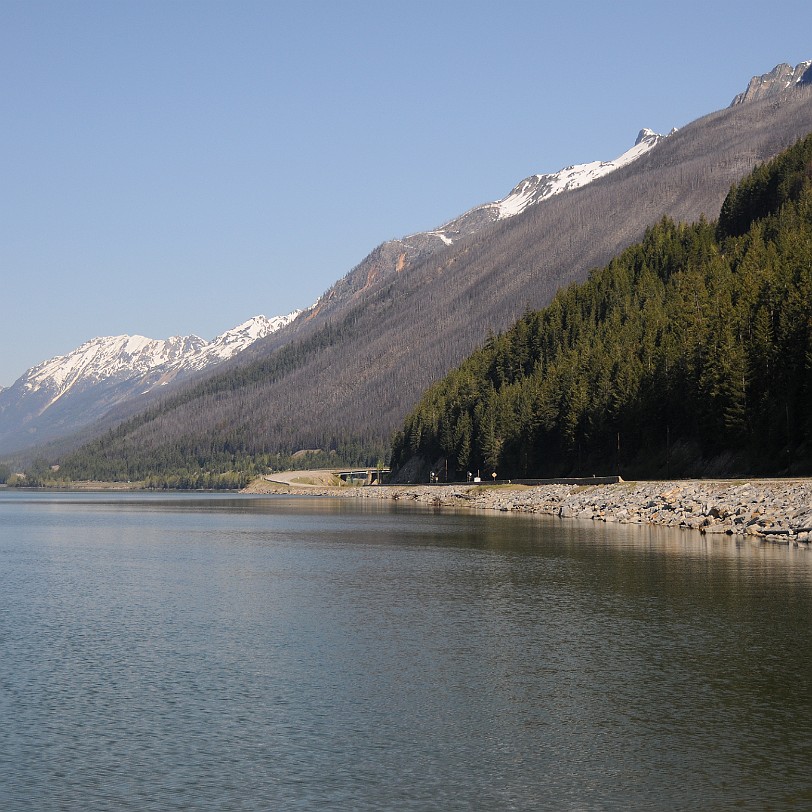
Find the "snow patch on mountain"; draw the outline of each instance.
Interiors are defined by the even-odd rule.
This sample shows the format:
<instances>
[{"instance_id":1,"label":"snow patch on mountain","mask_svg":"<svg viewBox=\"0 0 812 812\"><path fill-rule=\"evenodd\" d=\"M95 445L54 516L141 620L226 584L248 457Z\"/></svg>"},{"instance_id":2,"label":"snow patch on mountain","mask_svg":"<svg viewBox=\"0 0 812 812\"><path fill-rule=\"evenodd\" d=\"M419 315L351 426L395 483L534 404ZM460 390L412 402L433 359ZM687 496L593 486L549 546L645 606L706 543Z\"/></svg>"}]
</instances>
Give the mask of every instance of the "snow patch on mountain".
<instances>
[{"instance_id":1,"label":"snow patch on mountain","mask_svg":"<svg viewBox=\"0 0 812 812\"><path fill-rule=\"evenodd\" d=\"M138 335L98 337L86 342L68 354L47 360L29 370L21 380L24 391L34 391L46 386L56 390L51 403L60 397L81 379L88 383L101 381L109 378L130 377L146 373L158 366L171 364L180 358L197 353L207 343L197 336L173 337L163 340L155 340Z\"/></svg>"},{"instance_id":2,"label":"snow patch on mountain","mask_svg":"<svg viewBox=\"0 0 812 812\"><path fill-rule=\"evenodd\" d=\"M596 161L568 166L556 173L544 175L536 175L524 180L505 198L490 205L498 210L500 220L518 215L528 207L557 194L581 187L635 161L651 149L665 137L645 127L638 135L634 146L612 161Z\"/></svg>"},{"instance_id":3,"label":"snow patch on mountain","mask_svg":"<svg viewBox=\"0 0 812 812\"><path fill-rule=\"evenodd\" d=\"M185 367L191 369L201 369L209 365L232 357L260 339L272 334L293 321L302 311L297 310L285 316L277 316L270 319L262 315L256 316L218 336L200 349L196 356L191 356L183 362Z\"/></svg>"},{"instance_id":4,"label":"snow patch on mountain","mask_svg":"<svg viewBox=\"0 0 812 812\"><path fill-rule=\"evenodd\" d=\"M531 175L515 186L507 196L494 202L478 206L437 229L403 238L402 242L407 242L425 235L439 238L446 245L451 245L455 240L479 230L483 223L507 219L519 215L528 208L556 195L584 186L639 159L667 137L644 127L637 136L634 146L612 161L597 161L569 166L555 173Z\"/></svg>"}]
</instances>

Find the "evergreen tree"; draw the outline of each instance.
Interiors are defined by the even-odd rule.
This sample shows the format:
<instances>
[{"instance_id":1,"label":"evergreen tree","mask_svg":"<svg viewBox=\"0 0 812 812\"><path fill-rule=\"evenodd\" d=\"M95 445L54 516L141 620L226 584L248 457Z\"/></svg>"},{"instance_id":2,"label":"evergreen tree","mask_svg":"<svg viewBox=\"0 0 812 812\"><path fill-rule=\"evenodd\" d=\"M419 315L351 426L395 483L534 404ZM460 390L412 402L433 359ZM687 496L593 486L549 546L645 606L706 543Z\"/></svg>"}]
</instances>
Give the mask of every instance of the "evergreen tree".
<instances>
[{"instance_id":1,"label":"evergreen tree","mask_svg":"<svg viewBox=\"0 0 812 812\"><path fill-rule=\"evenodd\" d=\"M671 475L703 472L717 459L741 472L812 471L812 153L812 135L732 189L717 223L676 224L665 218L647 231L644 238L581 284L560 291L544 311L528 312L505 334L490 336L484 347L432 388L407 421L407 426L426 426L426 414L438 409L457 427L453 435L447 424L439 444L431 433L412 434L409 449L397 439L391 456L398 465L410 454L429 458L438 446L451 455L450 440L461 468L473 457L509 476L583 474L586 465L633 475L659 474L667 463ZM693 462L687 456L673 469L669 450L677 445L695 449Z\"/></svg>"}]
</instances>

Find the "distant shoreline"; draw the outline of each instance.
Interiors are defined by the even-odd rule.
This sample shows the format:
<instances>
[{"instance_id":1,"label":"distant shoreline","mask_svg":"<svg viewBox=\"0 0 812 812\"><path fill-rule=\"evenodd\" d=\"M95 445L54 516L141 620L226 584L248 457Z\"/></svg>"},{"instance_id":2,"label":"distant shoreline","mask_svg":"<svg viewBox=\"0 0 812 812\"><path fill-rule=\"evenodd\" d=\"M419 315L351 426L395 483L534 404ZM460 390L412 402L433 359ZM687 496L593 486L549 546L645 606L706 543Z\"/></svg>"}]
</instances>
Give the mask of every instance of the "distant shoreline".
<instances>
[{"instance_id":1,"label":"distant shoreline","mask_svg":"<svg viewBox=\"0 0 812 812\"><path fill-rule=\"evenodd\" d=\"M808 546L812 540L812 479L750 480L680 480L589 485L550 484L529 486L515 485L388 485L357 487L334 487L319 485L297 485L258 478L245 489L244 493L283 493L410 501L437 507L478 509L491 511L533 513L596 521L677 527L709 534L726 534Z\"/></svg>"},{"instance_id":2,"label":"distant shoreline","mask_svg":"<svg viewBox=\"0 0 812 812\"><path fill-rule=\"evenodd\" d=\"M611 523L653 525L693 530L706 534L746 536L759 540L809 547L812 542L812 478L774 479L634 481L608 484L575 484L551 483L538 485L506 484L392 485L336 486L332 471L292 471L254 479L241 493L259 495L299 495L400 501L440 508L465 509L538 514ZM142 483L83 481L61 487L27 488L23 490L96 491L146 491Z\"/></svg>"}]
</instances>

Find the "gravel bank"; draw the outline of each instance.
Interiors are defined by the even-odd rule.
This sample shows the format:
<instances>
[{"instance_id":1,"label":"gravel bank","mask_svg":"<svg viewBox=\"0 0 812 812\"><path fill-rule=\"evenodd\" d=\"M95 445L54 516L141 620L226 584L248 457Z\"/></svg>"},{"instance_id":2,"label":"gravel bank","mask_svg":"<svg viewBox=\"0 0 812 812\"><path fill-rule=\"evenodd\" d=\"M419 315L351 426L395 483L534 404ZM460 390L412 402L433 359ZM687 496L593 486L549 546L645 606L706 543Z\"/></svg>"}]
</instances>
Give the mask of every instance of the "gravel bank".
<instances>
[{"instance_id":1,"label":"gravel bank","mask_svg":"<svg viewBox=\"0 0 812 812\"><path fill-rule=\"evenodd\" d=\"M374 486L359 488L288 488L282 491L270 483L255 482L247 491L255 493L303 493L346 497L408 500L440 507L463 507L510 512L536 513L607 522L647 524L686 528L705 533L748 535L780 543L809 544L812 540L812 480L787 480L627 482L591 486L555 485L525 486L427 486Z\"/></svg>"}]
</instances>

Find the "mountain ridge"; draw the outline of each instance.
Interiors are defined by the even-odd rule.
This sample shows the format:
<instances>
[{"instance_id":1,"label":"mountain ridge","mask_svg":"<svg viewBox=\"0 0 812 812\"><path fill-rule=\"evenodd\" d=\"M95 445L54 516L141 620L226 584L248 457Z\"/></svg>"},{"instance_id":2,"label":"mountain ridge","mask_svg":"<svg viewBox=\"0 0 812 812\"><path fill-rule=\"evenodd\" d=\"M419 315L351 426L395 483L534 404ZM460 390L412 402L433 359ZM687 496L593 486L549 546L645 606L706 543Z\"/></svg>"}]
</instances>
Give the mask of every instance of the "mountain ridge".
<instances>
[{"instance_id":1,"label":"mountain ridge","mask_svg":"<svg viewBox=\"0 0 812 812\"><path fill-rule=\"evenodd\" d=\"M771 97L780 94L795 85L808 84L812 83L812 60L802 62L794 67L786 63L779 64L768 73L752 77L745 91L735 96L730 106L734 106Z\"/></svg>"},{"instance_id":2,"label":"mountain ridge","mask_svg":"<svg viewBox=\"0 0 812 812\"><path fill-rule=\"evenodd\" d=\"M637 160L674 133L675 128L666 136L644 127L639 132L633 146L615 159L607 161L600 160L566 166L556 172L530 175L518 182L506 196L495 201L478 205L455 217L436 228L385 241L372 250L363 260L328 289L304 317L309 318L332 310L336 302L341 303L383 278L402 271L409 265L413 265L442 250L478 233L495 222L503 222L521 214L531 207L542 203L559 194L585 186Z\"/></svg>"},{"instance_id":3,"label":"mountain ridge","mask_svg":"<svg viewBox=\"0 0 812 812\"><path fill-rule=\"evenodd\" d=\"M529 207L560 193L578 188L636 160L666 137L644 127L638 134L633 146L616 159L608 161L595 161L567 166L557 172L531 175L516 184L508 195L496 201L477 206L436 229L405 237L395 242L405 242L423 234L439 237L445 245L453 245L454 239L477 230L466 227L467 222L481 213L490 213L491 222L507 219L520 214Z\"/></svg>"},{"instance_id":4,"label":"mountain ridge","mask_svg":"<svg viewBox=\"0 0 812 812\"><path fill-rule=\"evenodd\" d=\"M190 441L202 458L210 446L232 447L242 452L336 446L341 437L355 437L362 443L379 444L400 422L419 392L484 340L488 332L505 329L529 307L542 307L561 286L585 277L590 268L603 264L663 215L689 221L704 213L715 217L732 182L812 129L809 86L800 84L768 98L751 100L710 114L663 138L632 161L577 188L568 189L512 216L492 221L449 245L435 236L430 251L412 261L399 258L392 241L380 245L305 312L281 330L255 342L219 367L215 377L172 397L151 414L173 413L172 422L163 415L154 425L141 421L137 433L148 449L171 443L178 449L190 446L179 438L193 422L208 440ZM238 444L223 439L223 431L241 437Z\"/></svg>"},{"instance_id":5,"label":"mountain ridge","mask_svg":"<svg viewBox=\"0 0 812 812\"><path fill-rule=\"evenodd\" d=\"M343 299L342 282L348 281L351 287L361 291L381 276L401 272L405 267L482 230L492 223L509 219L555 195L584 186L640 158L667 137L646 128L640 130L633 146L612 161L595 161L567 166L557 172L531 175L519 182L504 198L474 207L437 228L383 243L371 252L358 266L336 283L311 307L269 320L259 315L208 342L196 336L176 336L162 340L128 335L99 337L89 340L65 355L46 360L28 370L7 390L0 389L0 448L14 449L13 433L21 428L31 433L37 421L36 438L52 439L82 426L69 419L47 426L46 413L58 400L74 391L82 392L86 406L91 399L88 393L99 384L110 382L103 390L98 389L99 408L90 409L95 418L131 397L147 395L157 387L163 386L231 359L254 343L284 329L302 313L305 320L331 306L333 298ZM124 388L120 385L140 379L140 386ZM51 393L50 401L39 396L40 389ZM118 395L112 396L109 385L118 386ZM23 403L26 395L34 396L30 404Z\"/></svg>"},{"instance_id":6,"label":"mountain ridge","mask_svg":"<svg viewBox=\"0 0 812 812\"><path fill-rule=\"evenodd\" d=\"M635 161L580 188L557 195L508 219L496 222L393 273L381 274L355 290L348 283L329 308L317 306L282 331L258 342L213 377L191 386L69 458L76 473L118 477L127 473L180 468L199 458L221 466L302 448L345 449L353 459L374 458L424 390L493 334L508 328L525 310L542 308L561 287L583 279L641 237L647 228L665 215L679 222L696 222L702 214L715 219L731 186L754 168L812 131L812 85L797 85L773 96L718 110L688 124Z\"/></svg>"},{"instance_id":7,"label":"mountain ridge","mask_svg":"<svg viewBox=\"0 0 812 812\"><path fill-rule=\"evenodd\" d=\"M269 318L262 315L255 316L208 341L194 335L155 339L137 335L101 336L88 340L70 352L44 361L28 370L9 387L0 391L0 442L5 442L7 448L15 450L14 437L19 434L25 437L50 440L67 430L78 429L101 416L112 407L131 397L146 393L226 361L256 342L289 324L301 311L297 310L287 315ZM72 399L81 402L80 408L62 404ZM49 413L58 411L54 421L48 419Z\"/></svg>"}]
</instances>

